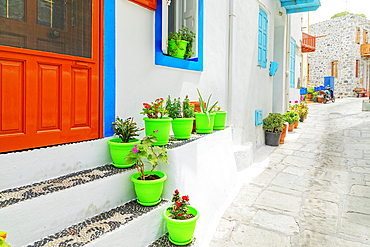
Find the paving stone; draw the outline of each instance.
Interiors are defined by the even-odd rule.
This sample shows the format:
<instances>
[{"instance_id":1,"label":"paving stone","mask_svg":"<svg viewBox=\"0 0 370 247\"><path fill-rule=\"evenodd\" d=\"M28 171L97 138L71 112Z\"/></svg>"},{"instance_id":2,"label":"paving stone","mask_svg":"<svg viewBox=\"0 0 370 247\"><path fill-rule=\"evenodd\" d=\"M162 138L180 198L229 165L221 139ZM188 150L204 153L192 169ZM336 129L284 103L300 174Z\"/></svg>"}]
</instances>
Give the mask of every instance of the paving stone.
<instances>
[{"instance_id":1,"label":"paving stone","mask_svg":"<svg viewBox=\"0 0 370 247\"><path fill-rule=\"evenodd\" d=\"M365 182L370 182L370 174L364 174L364 178Z\"/></svg>"},{"instance_id":2,"label":"paving stone","mask_svg":"<svg viewBox=\"0 0 370 247\"><path fill-rule=\"evenodd\" d=\"M313 139L317 138L316 137L316 135L314 134L302 134L301 133L300 138Z\"/></svg>"},{"instance_id":3,"label":"paving stone","mask_svg":"<svg viewBox=\"0 0 370 247\"><path fill-rule=\"evenodd\" d=\"M300 226L304 229L308 229L315 230L321 232L330 232L334 233L336 232L337 224L338 220L336 218L332 217L322 217L316 216L306 212L303 213L303 218L299 220Z\"/></svg>"},{"instance_id":4,"label":"paving stone","mask_svg":"<svg viewBox=\"0 0 370 247\"><path fill-rule=\"evenodd\" d=\"M345 149L343 152L343 156L345 157L349 157L361 159L363 158L363 150L351 149Z\"/></svg>"},{"instance_id":5,"label":"paving stone","mask_svg":"<svg viewBox=\"0 0 370 247\"><path fill-rule=\"evenodd\" d=\"M310 143L306 145L299 150L301 151L312 152L318 150L321 145L321 143Z\"/></svg>"},{"instance_id":6,"label":"paving stone","mask_svg":"<svg viewBox=\"0 0 370 247\"><path fill-rule=\"evenodd\" d=\"M292 188L293 185L296 179L297 181L298 177L298 176L292 174L286 173L280 173L272 180L271 184L279 186L288 188Z\"/></svg>"},{"instance_id":7,"label":"paving stone","mask_svg":"<svg viewBox=\"0 0 370 247\"><path fill-rule=\"evenodd\" d=\"M313 191L310 193L310 197L317 198L325 200L334 202L338 202L340 197L336 194L331 192L326 191L316 190L317 191Z\"/></svg>"},{"instance_id":8,"label":"paving stone","mask_svg":"<svg viewBox=\"0 0 370 247\"><path fill-rule=\"evenodd\" d=\"M299 150L300 149L303 147L303 144L291 142L288 142L281 146L282 149Z\"/></svg>"},{"instance_id":9,"label":"paving stone","mask_svg":"<svg viewBox=\"0 0 370 247\"><path fill-rule=\"evenodd\" d=\"M304 179L298 183L298 184L295 189L303 191L307 191L320 190L332 192L339 194L343 194L348 193L349 189L342 188L347 185L339 184L335 181L329 181L317 179L309 178L311 179Z\"/></svg>"},{"instance_id":10,"label":"paving stone","mask_svg":"<svg viewBox=\"0 0 370 247\"><path fill-rule=\"evenodd\" d=\"M369 167L370 169L370 160L368 159L357 159L357 164L358 166Z\"/></svg>"},{"instance_id":11,"label":"paving stone","mask_svg":"<svg viewBox=\"0 0 370 247\"><path fill-rule=\"evenodd\" d=\"M342 209L346 212L356 212L370 215L370 198L357 197L355 196L345 195L344 198L344 209Z\"/></svg>"},{"instance_id":12,"label":"paving stone","mask_svg":"<svg viewBox=\"0 0 370 247\"><path fill-rule=\"evenodd\" d=\"M277 153L287 155L293 155L294 151L294 150L285 149L279 148L278 148L274 150L273 153Z\"/></svg>"},{"instance_id":13,"label":"paving stone","mask_svg":"<svg viewBox=\"0 0 370 247\"><path fill-rule=\"evenodd\" d=\"M313 159L301 157L289 156L287 156L283 161L284 164L289 165L300 167L312 167L315 163L315 161Z\"/></svg>"},{"instance_id":14,"label":"paving stone","mask_svg":"<svg viewBox=\"0 0 370 247\"><path fill-rule=\"evenodd\" d=\"M255 204L256 207L280 212L284 212L290 215L297 216L298 216L300 207L302 202L302 198L284 194L282 193L270 191L266 190L267 191L263 191L256 201Z\"/></svg>"},{"instance_id":15,"label":"paving stone","mask_svg":"<svg viewBox=\"0 0 370 247\"><path fill-rule=\"evenodd\" d=\"M370 199L370 186L358 185L353 185L350 192L350 195L358 196L363 197L369 197Z\"/></svg>"},{"instance_id":16,"label":"paving stone","mask_svg":"<svg viewBox=\"0 0 370 247\"><path fill-rule=\"evenodd\" d=\"M365 247L366 245L361 243L349 241L335 237L320 233L309 230L306 230L301 233L299 242L299 246L310 247L337 247L341 246L346 247Z\"/></svg>"},{"instance_id":17,"label":"paving stone","mask_svg":"<svg viewBox=\"0 0 370 247\"><path fill-rule=\"evenodd\" d=\"M354 223L359 224L370 227L370 215L364 214L355 213L351 212L352 213L342 213L342 218Z\"/></svg>"},{"instance_id":18,"label":"paving stone","mask_svg":"<svg viewBox=\"0 0 370 247\"><path fill-rule=\"evenodd\" d=\"M280 163L286 156L287 155L275 153L271 153L268 157L269 162L274 163Z\"/></svg>"},{"instance_id":19,"label":"paving stone","mask_svg":"<svg viewBox=\"0 0 370 247\"><path fill-rule=\"evenodd\" d=\"M350 169L354 172L363 173L369 173L370 175L370 167L354 167Z\"/></svg>"},{"instance_id":20,"label":"paving stone","mask_svg":"<svg viewBox=\"0 0 370 247\"><path fill-rule=\"evenodd\" d=\"M237 224L237 222L235 221L231 221L221 218L221 219L214 235L214 239L218 239L229 240L231 235L231 233L234 228Z\"/></svg>"},{"instance_id":21,"label":"paving stone","mask_svg":"<svg viewBox=\"0 0 370 247\"><path fill-rule=\"evenodd\" d=\"M282 171L285 173L287 173L299 176L303 176L305 173L309 171L309 169L307 168L298 167L294 166L289 166Z\"/></svg>"},{"instance_id":22,"label":"paving stone","mask_svg":"<svg viewBox=\"0 0 370 247\"><path fill-rule=\"evenodd\" d=\"M231 238L234 243L238 246L254 246L259 247L257 246L282 247L286 247L290 246L290 238L287 236L283 236L279 234L269 231L257 228L252 226L241 224L236 231L231 234Z\"/></svg>"},{"instance_id":23,"label":"paving stone","mask_svg":"<svg viewBox=\"0 0 370 247\"><path fill-rule=\"evenodd\" d=\"M285 165L281 163L271 163L268 165L269 166L265 168L268 170L272 170L281 172L284 168L285 170Z\"/></svg>"},{"instance_id":24,"label":"paving stone","mask_svg":"<svg viewBox=\"0 0 370 247\"><path fill-rule=\"evenodd\" d=\"M249 222L257 211L256 209L242 205L231 204L225 212L222 218L233 221L238 221Z\"/></svg>"},{"instance_id":25,"label":"paving stone","mask_svg":"<svg viewBox=\"0 0 370 247\"><path fill-rule=\"evenodd\" d=\"M335 181L342 184L358 184L362 182L360 174L352 173L353 172L334 171L329 171L321 178L324 180Z\"/></svg>"},{"instance_id":26,"label":"paving stone","mask_svg":"<svg viewBox=\"0 0 370 247\"><path fill-rule=\"evenodd\" d=\"M253 183L257 185L264 186L264 187L268 185L275 177L278 173L278 171L270 170L265 170L253 180Z\"/></svg>"},{"instance_id":27,"label":"paving stone","mask_svg":"<svg viewBox=\"0 0 370 247\"><path fill-rule=\"evenodd\" d=\"M258 212L256 213L251 221L251 224L254 224L263 227L263 228L272 230L280 232L284 234L291 235L299 235L299 229L298 225L292 216L288 216L279 214L273 214L262 210L258 210Z\"/></svg>"},{"instance_id":28,"label":"paving stone","mask_svg":"<svg viewBox=\"0 0 370 247\"><path fill-rule=\"evenodd\" d=\"M262 190L262 188L252 185L248 185L250 186L246 186L242 187L238 194L236 198L234 199L233 204L240 205L248 206L252 206Z\"/></svg>"},{"instance_id":29,"label":"paving stone","mask_svg":"<svg viewBox=\"0 0 370 247\"><path fill-rule=\"evenodd\" d=\"M364 241L369 241L370 239L370 227L368 226L357 224L351 221L346 219L342 219L342 224L341 233Z\"/></svg>"},{"instance_id":30,"label":"paving stone","mask_svg":"<svg viewBox=\"0 0 370 247\"><path fill-rule=\"evenodd\" d=\"M219 239L213 239L209 245L208 247L226 247L224 246L232 247L239 246L230 241L227 241Z\"/></svg>"},{"instance_id":31,"label":"paving stone","mask_svg":"<svg viewBox=\"0 0 370 247\"><path fill-rule=\"evenodd\" d=\"M353 141L349 143L345 143L345 147L346 149L359 150L370 150L370 146L369 144L361 143L354 143Z\"/></svg>"},{"instance_id":32,"label":"paving stone","mask_svg":"<svg viewBox=\"0 0 370 247\"><path fill-rule=\"evenodd\" d=\"M294 156L299 157L310 158L312 159L316 157L317 155L317 154L309 152L298 150L299 151L295 151L293 154Z\"/></svg>"},{"instance_id":33,"label":"paving stone","mask_svg":"<svg viewBox=\"0 0 370 247\"><path fill-rule=\"evenodd\" d=\"M303 194L303 192L301 191L291 189L283 187L281 187L272 185L268 187L265 189L278 192L282 193L289 194L296 196L302 196Z\"/></svg>"},{"instance_id":34,"label":"paving stone","mask_svg":"<svg viewBox=\"0 0 370 247\"><path fill-rule=\"evenodd\" d=\"M332 216L338 215L339 211L339 208L337 204L332 202L326 201L321 199L311 198L307 198L304 203L302 207L302 209L310 212L316 213L330 215L334 215Z\"/></svg>"}]
</instances>

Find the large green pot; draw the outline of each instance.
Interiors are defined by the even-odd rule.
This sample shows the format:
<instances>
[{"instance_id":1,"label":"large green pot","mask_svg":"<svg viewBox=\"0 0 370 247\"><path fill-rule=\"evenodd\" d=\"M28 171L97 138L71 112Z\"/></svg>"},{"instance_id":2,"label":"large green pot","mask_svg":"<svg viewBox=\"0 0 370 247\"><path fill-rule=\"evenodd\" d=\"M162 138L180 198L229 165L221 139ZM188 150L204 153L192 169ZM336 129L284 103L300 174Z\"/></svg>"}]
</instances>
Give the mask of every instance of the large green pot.
<instances>
[{"instance_id":1,"label":"large green pot","mask_svg":"<svg viewBox=\"0 0 370 247\"><path fill-rule=\"evenodd\" d=\"M169 40L168 43L169 47L169 51L173 52L173 54L172 56L176 58L184 59L184 58L188 43L188 41L180 40L178 45L175 44L177 43L173 40Z\"/></svg>"},{"instance_id":2,"label":"large green pot","mask_svg":"<svg viewBox=\"0 0 370 247\"><path fill-rule=\"evenodd\" d=\"M166 210L162 213L166 221L167 229L169 233L169 239L173 244L178 245L186 245L192 242L193 238L193 234L195 229L196 223L200 215L198 211L194 208L190 206L188 206L188 214L192 214L196 217L189 219L185 220L181 220L173 219L169 217L170 213Z\"/></svg>"},{"instance_id":3,"label":"large green pot","mask_svg":"<svg viewBox=\"0 0 370 247\"><path fill-rule=\"evenodd\" d=\"M216 114L214 122L214 126L213 129L216 130L223 130L225 129L226 115L227 112L225 111L217 111Z\"/></svg>"},{"instance_id":4,"label":"large green pot","mask_svg":"<svg viewBox=\"0 0 370 247\"><path fill-rule=\"evenodd\" d=\"M125 159L125 158L130 151L134 148L134 146L141 143L141 141L137 139L131 140L127 143L123 143L121 139L119 138L115 138L113 139L107 141L107 142L110 148L110 153L113 161L112 165L116 167L121 168L131 167L135 162L129 163L131 164L126 164Z\"/></svg>"},{"instance_id":5,"label":"large green pot","mask_svg":"<svg viewBox=\"0 0 370 247\"><path fill-rule=\"evenodd\" d=\"M172 130L174 134L174 138L179 139L190 139L193 126L193 123L195 118L177 118L172 120Z\"/></svg>"},{"instance_id":6,"label":"large green pot","mask_svg":"<svg viewBox=\"0 0 370 247\"><path fill-rule=\"evenodd\" d=\"M208 118L206 114L204 113L195 112L196 126L196 132L199 133L212 133L213 131L214 121L216 113L210 113L210 121Z\"/></svg>"},{"instance_id":7,"label":"large green pot","mask_svg":"<svg viewBox=\"0 0 370 247\"><path fill-rule=\"evenodd\" d=\"M131 176L131 180L134 184L136 194L138 199L137 200L138 203L144 206L153 206L157 204L161 201L161 197L163 189L163 186L164 182L167 178L166 174L162 172L158 171L154 171L153 170L152 175L156 175L160 177L160 179L156 180L138 180L139 176L139 173L136 173ZM149 174L150 171L145 171L144 173L145 175Z\"/></svg>"},{"instance_id":8,"label":"large green pot","mask_svg":"<svg viewBox=\"0 0 370 247\"><path fill-rule=\"evenodd\" d=\"M172 118L166 117L161 118L163 119L153 119L146 117L143 119L145 123L145 131L146 135L148 135L153 134L157 139L157 143L153 144L156 146L162 146L168 144L170 129Z\"/></svg>"}]
</instances>

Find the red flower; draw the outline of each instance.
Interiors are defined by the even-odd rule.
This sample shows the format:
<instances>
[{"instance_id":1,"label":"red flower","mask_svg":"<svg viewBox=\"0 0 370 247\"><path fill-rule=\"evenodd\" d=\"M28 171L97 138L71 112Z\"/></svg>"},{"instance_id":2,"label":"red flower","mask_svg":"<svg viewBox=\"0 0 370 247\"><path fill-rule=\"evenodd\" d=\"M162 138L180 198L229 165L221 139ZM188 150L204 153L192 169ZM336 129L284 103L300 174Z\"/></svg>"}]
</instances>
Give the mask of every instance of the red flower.
<instances>
[{"instance_id":1,"label":"red flower","mask_svg":"<svg viewBox=\"0 0 370 247\"><path fill-rule=\"evenodd\" d=\"M180 207L181 205L182 204L178 201L176 201L177 206Z\"/></svg>"},{"instance_id":2,"label":"red flower","mask_svg":"<svg viewBox=\"0 0 370 247\"><path fill-rule=\"evenodd\" d=\"M178 216L182 216L182 214L178 214Z\"/></svg>"},{"instance_id":3,"label":"red flower","mask_svg":"<svg viewBox=\"0 0 370 247\"><path fill-rule=\"evenodd\" d=\"M182 196L182 199L186 201L189 201L189 197L187 196Z\"/></svg>"},{"instance_id":4,"label":"red flower","mask_svg":"<svg viewBox=\"0 0 370 247\"><path fill-rule=\"evenodd\" d=\"M173 213L175 213L175 210L172 210Z\"/></svg>"},{"instance_id":5,"label":"red flower","mask_svg":"<svg viewBox=\"0 0 370 247\"><path fill-rule=\"evenodd\" d=\"M176 188L175 193L175 194L179 194L179 192Z\"/></svg>"}]
</instances>

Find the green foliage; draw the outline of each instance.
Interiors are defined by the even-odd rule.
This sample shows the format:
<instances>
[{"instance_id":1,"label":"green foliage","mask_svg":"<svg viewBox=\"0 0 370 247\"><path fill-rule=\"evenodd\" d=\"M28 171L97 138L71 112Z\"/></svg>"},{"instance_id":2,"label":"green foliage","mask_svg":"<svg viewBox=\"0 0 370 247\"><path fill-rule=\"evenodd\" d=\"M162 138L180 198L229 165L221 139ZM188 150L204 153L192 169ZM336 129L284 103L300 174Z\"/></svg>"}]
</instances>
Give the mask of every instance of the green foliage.
<instances>
[{"instance_id":1,"label":"green foliage","mask_svg":"<svg viewBox=\"0 0 370 247\"><path fill-rule=\"evenodd\" d=\"M199 89L197 89L198 94L199 96L199 100L201 112L206 114L209 122L210 122L210 118L209 114L213 111L213 108L217 105L218 101L214 103L210 108L209 105L210 99L212 95L212 94L209 96L206 105L200 93Z\"/></svg>"},{"instance_id":2,"label":"green foliage","mask_svg":"<svg viewBox=\"0 0 370 247\"><path fill-rule=\"evenodd\" d=\"M165 147L153 147L153 144L157 142L157 138L152 134L143 138L142 143L135 146L129 153L125 159L126 164L130 163L135 162L141 180L145 180L145 178L149 177L158 164L158 161L168 163L168 156L167 151ZM148 175L144 175L144 164L143 159L145 159L152 165L152 169Z\"/></svg>"},{"instance_id":3,"label":"green foliage","mask_svg":"<svg viewBox=\"0 0 370 247\"><path fill-rule=\"evenodd\" d=\"M194 116L194 110L195 106L192 104L190 104L190 101L187 94L186 97L183 102L183 110L184 118L193 118Z\"/></svg>"},{"instance_id":4,"label":"green foliage","mask_svg":"<svg viewBox=\"0 0 370 247\"><path fill-rule=\"evenodd\" d=\"M336 14L331 17L331 19L332 19L343 16L350 14L351 14L351 13L344 11L345 12L341 12ZM365 18L367 17L363 14L356 14L356 15L361 17Z\"/></svg>"},{"instance_id":5,"label":"green foliage","mask_svg":"<svg viewBox=\"0 0 370 247\"><path fill-rule=\"evenodd\" d=\"M307 90L308 95L309 94L313 94L315 91L314 87L309 87Z\"/></svg>"},{"instance_id":6,"label":"green foliage","mask_svg":"<svg viewBox=\"0 0 370 247\"><path fill-rule=\"evenodd\" d=\"M196 37L195 33L189 30L187 27L184 26L183 25L181 30L180 28L178 32L170 32L170 34L168 38L168 40L172 40L175 41L176 46L175 49L168 49L168 52L170 56L174 56L176 51L176 49L181 49L180 44L180 40L187 41L188 43L185 54L184 59L190 59L193 54L192 49L195 37Z\"/></svg>"},{"instance_id":7,"label":"green foliage","mask_svg":"<svg viewBox=\"0 0 370 247\"><path fill-rule=\"evenodd\" d=\"M172 103L171 98L169 94L166 103L166 107L165 107L167 111L168 116L173 119L177 118L181 118L182 116L182 110L181 106L180 97L177 98L179 99L174 98Z\"/></svg>"},{"instance_id":8,"label":"green foliage","mask_svg":"<svg viewBox=\"0 0 370 247\"><path fill-rule=\"evenodd\" d=\"M285 122L284 119L283 115L279 113L269 113L268 117L264 119L263 120L263 129L269 132L277 133L281 133L283 131L284 123Z\"/></svg>"},{"instance_id":9,"label":"green foliage","mask_svg":"<svg viewBox=\"0 0 370 247\"><path fill-rule=\"evenodd\" d=\"M294 123L299 121L299 114L295 111L291 111L284 113L284 120L290 124L291 125L295 124Z\"/></svg>"},{"instance_id":10,"label":"green foliage","mask_svg":"<svg viewBox=\"0 0 370 247\"><path fill-rule=\"evenodd\" d=\"M175 190L172 201L173 202L172 206L168 207L167 210L170 214L169 217L173 219L182 220L189 219L195 217L191 214L187 214L188 210L188 207L186 206L190 205L189 200L189 196L186 195L181 197L178 190Z\"/></svg>"},{"instance_id":11,"label":"green foliage","mask_svg":"<svg viewBox=\"0 0 370 247\"><path fill-rule=\"evenodd\" d=\"M111 126L117 136L121 139L123 143L127 143L131 140L134 140L136 135L137 137L138 135L136 132L143 130L138 128L136 123L134 122L133 121L133 117L128 118L124 121L117 116L116 121L111 124Z\"/></svg>"}]
</instances>

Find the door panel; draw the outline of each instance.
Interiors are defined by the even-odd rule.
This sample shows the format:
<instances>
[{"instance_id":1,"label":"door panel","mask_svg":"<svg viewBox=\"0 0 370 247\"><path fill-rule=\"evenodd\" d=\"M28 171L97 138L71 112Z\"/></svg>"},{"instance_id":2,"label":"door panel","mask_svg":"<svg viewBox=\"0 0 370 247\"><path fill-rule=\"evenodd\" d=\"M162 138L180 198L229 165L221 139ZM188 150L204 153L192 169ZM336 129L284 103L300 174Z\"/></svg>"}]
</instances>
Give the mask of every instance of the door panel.
<instances>
[{"instance_id":1,"label":"door panel","mask_svg":"<svg viewBox=\"0 0 370 247\"><path fill-rule=\"evenodd\" d=\"M100 80L100 28L99 9L101 4L99 0L87 0L51 1L47 0L25 1L24 21L4 16L4 1L0 0L0 144L0 152L4 152L93 139L99 138ZM38 15L40 1L43 5L42 24ZM54 15L62 10L66 10L62 17ZM50 10L49 16L45 9ZM65 25L60 25L64 21Z\"/></svg>"}]
</instances>

